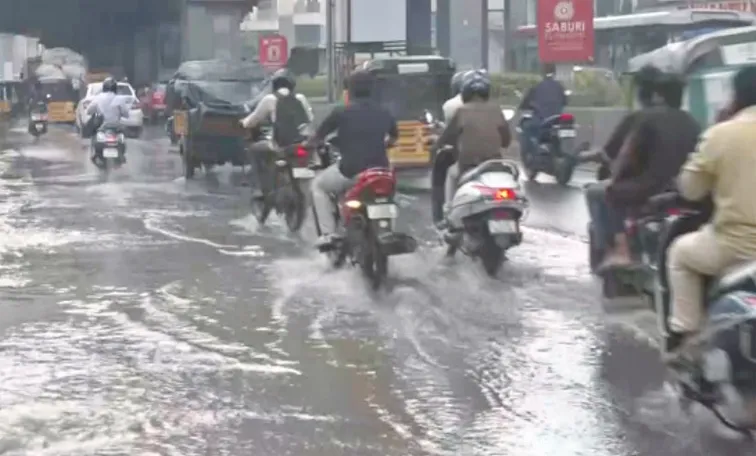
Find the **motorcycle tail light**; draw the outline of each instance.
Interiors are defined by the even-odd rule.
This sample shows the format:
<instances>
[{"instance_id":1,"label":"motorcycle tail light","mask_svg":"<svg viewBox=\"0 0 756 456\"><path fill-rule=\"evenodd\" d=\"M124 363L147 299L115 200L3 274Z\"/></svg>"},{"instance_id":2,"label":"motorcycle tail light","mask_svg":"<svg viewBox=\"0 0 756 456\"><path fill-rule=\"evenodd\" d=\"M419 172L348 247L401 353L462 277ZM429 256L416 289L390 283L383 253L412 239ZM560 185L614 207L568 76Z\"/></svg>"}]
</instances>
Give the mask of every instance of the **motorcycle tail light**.
<instances>
[{"instance_id":1,"label":"motorcycle tail light","mask_svg":"<svg viewBox=\"0 0 756 456\"><path fill-rule=\"evenodd\" d=\"M565 113L561 114L559 119L560 123L573 123L575 119L573 114L568 113Z\"/></svg>"},{"instance_id":2,"label":"motorcycle tail light","mask_svg":"<svg viewBox=\"0 0 756 456\"><path fill-rule=\"evenodd\" d=\"M391 180L387 179L380 179L372 183L371 188L375 196L382 197L387 197L393 195L394 191L394 184Z\"/></svg>"},{"instance_id":3,"label":"motorcycle tail light","mask_svg":"<svg viewBox=\"0 0 756 456\"><path fill-rule=\"evenodd\" d=\"M298 166L307 167L309 163L309 154L306 148L301 145L299 145L295 151L295 155Z\"/></svg>"},{"instance_id":4,"label":"motorcycle tail light","mask_svg":"<svg viewBox=\"0 0 756 456\"><path fill-rule=\"evenodd\" d=\"M516 196L514 191L510 189L498 189L494 195L494 199L499 200L512 200L516 199Z\"/></svg>"}]
</instances>

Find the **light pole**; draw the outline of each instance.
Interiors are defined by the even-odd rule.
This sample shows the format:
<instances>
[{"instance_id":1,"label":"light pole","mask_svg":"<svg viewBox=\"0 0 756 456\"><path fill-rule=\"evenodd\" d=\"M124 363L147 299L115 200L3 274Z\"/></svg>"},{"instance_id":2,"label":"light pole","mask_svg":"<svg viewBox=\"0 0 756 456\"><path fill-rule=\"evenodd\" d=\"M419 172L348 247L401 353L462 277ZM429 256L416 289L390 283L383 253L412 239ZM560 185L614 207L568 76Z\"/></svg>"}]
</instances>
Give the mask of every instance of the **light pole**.
<instances>
[{"instance_id":1,"label":"light pole","mask_svg":"<svg viewBox=\"0 0 756 456\"><path fill-rule=\"evenodd\" d=\"M327 71L327 96L329 104L335 102L335 84L336 86L335 76L334 21L334 0L326 0L326 49Z\"/></svg>"}]
</instances>

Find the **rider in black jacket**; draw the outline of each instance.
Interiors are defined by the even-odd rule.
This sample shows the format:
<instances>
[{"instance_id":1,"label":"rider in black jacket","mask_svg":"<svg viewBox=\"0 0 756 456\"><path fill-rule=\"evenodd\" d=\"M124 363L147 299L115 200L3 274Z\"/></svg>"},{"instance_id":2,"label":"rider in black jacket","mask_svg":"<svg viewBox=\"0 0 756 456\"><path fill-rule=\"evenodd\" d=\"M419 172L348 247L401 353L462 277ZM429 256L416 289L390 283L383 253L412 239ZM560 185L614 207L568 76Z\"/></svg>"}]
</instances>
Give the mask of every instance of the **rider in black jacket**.
<instances>
[{"instance_id":1,"label":"rider in black jacket","mask_svg":"<svg viewBox=\"0 0 756 456\"><path fill-rule=\"evenodd\" d=\"M398 130L396 120L386 109L370 99L372 93L373 77L369 72L359 71L351 76L349 86L349 105L337 107L330 113L317 130L311 142L322 142L330 133L338 132L338 143L341 156L340 162L331 165L316 177L312 185L313 202L321 229L321 237L318 241L318 247L322 248L332 243L332 236L336 230L335 209L331 195L339 196L348 190L354 183L354 178L361 172L373 167L390 167L387 150L398 138Z\"/></svg>"},{"instance_id":2,"label":"rider in black jacket","mask_svg":"<svg viewBox=\"0 0 756 456\"><path fill-rule=\"evenodd\" d=\"M539 83L528 91L519 106L520 110L532 111L533 117L530 121L526 122L522 125L526 141L521 146L526 155L533 153L538 146L538 138L543 120L555 115L561 114L567 104L567 96L564 87L555 78L556 69L554 64L545 64L543 68L544 77Z\"/></svg>"}]
</instances>

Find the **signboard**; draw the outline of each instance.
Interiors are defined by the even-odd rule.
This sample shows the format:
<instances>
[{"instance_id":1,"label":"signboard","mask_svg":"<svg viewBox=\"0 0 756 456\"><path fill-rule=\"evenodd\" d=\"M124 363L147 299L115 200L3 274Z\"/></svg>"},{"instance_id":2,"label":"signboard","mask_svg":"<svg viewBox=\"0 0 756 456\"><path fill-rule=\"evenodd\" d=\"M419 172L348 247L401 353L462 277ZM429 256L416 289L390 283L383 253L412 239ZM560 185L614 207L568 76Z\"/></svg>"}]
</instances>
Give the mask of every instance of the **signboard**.
<instances>
[{"instance_id":1,"label":"signboard","mask_svg":"<svg viewBox=\"0 0 756 456\"><path fill-rule=\"evenodd\" d=\"M594 58L594 20L593 0L539 0L537 8L537 20L539 56L542 63L567 63L592 62Z\"/></svg>"},{"instance_id":2,"label":"signboard","mask_svg":"<svg viewBox=\"0 0 756 456\"><path fill-rule=\"evenodd\" d=\"M683 6L678 7L681 9L706 9L729 10L748 12L756 12L756 0L729 0L725 1L695 1Z\"/></svg>"},{"instance_id":3,"label":"signboard","mask_svg":"<svg viewBox=\"0 0 756 456\"><path fill-rule=\"evenodd\" d=\"M275 70L285 67L288 61L288 43L286 37L276 34L271 35L267 35L259 37L259 61L266 69Z\"/></svg>"}]
</instances>

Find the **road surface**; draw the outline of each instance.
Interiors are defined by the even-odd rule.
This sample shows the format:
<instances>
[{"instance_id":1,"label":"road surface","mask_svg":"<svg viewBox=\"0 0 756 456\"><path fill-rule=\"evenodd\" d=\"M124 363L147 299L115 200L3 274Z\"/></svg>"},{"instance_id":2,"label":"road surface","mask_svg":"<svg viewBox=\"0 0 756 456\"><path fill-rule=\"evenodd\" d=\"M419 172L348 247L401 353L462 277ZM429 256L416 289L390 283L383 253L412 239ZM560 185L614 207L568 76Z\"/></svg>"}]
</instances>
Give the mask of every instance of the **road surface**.
<instances>
[{"instance_id":1,"label":"road surface","mask_svg":"<svg viewBox=\"0 0 756 456\"><path fill-rule=\"evenodd\" d=\"M401 224L422 240L421 251L392 261L389 289L371 295L356 270L331 271L311 247L312 226L305 226L301 239L289 237L276 219L267 227L257 227L238 175L225 167L185 183L178 157L157 129L130 143L127 166L105 178L88 162L85 144L69 132L57 129L35 146L23 137L0 155L0 250L2 258L0 281L0 455L377 455L638 456L753 455L753 448L723 431L703 410L690 418L678 411L673 393L665 386L653 334L653 317L637 302L603 303L587 267L583 228L587 219L578 184L568 190L546 182L527 186L532 205L523 245L513 250L498 280L485 277L480 266L462 257L448 264L430 229L427 195L401 196Z\"/></svg>"}]
</instances>

